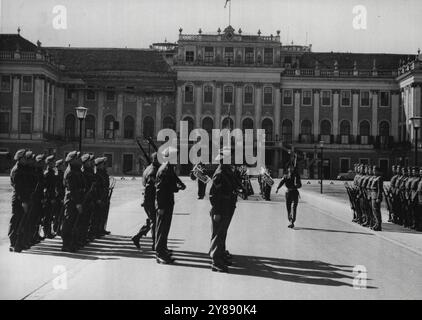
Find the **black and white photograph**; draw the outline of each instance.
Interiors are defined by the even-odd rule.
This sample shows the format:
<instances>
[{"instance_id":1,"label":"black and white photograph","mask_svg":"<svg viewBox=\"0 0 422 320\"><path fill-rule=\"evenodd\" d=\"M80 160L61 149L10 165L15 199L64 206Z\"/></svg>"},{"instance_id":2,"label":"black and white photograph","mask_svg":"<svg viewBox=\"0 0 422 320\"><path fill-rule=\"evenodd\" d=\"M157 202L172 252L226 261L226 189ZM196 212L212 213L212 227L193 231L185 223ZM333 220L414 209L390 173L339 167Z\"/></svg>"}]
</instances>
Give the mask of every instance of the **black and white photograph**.
<instances>
[{"instance_id":1,"label":"black and white photograph","mask_svg":"<svg viewBox=\"0 0 422 320\"><path fill-rule=\"evenodd\" d=\"M0 300L107 300L164 301L160 307L151 307L159 319L250 317L261 313L260 300L421 300L422 289L422 1L418 0L85 0L0 0ZM194 304L207 301L203 308Z\"/></svg>"}]
</instances>

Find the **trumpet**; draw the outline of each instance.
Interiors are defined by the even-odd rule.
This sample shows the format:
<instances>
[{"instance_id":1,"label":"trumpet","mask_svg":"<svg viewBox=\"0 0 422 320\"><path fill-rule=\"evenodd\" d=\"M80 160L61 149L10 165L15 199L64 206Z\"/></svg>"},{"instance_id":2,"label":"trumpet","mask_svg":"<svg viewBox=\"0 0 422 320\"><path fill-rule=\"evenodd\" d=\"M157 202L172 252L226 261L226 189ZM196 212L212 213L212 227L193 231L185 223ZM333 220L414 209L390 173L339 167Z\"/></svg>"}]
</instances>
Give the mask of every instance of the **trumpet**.
<instances>
[{"instance_id":1,"label":"trumpet","mask_svg":"<svg viewBox=\"0 0 422 320\"><path fill-rule=\"evenodd\" d=\"M264 183L270 187L272 187L274 185L274 181L268 173L266 170L262 175L261 179L262 179Z\"/></svg>"},{"instance_id":2,"label":"trumpet","mask_svg":"<svg viewBox=\"0 0 422 320\"><path fill-rule=\"evenodd\" d=\"M211 181L210 177L209 176L205 174L204 170L202 167L202 166L197 165L193 168L192 173L198 180L199 180L205 184L206 184Z\"/></svg>"}]
</instances>

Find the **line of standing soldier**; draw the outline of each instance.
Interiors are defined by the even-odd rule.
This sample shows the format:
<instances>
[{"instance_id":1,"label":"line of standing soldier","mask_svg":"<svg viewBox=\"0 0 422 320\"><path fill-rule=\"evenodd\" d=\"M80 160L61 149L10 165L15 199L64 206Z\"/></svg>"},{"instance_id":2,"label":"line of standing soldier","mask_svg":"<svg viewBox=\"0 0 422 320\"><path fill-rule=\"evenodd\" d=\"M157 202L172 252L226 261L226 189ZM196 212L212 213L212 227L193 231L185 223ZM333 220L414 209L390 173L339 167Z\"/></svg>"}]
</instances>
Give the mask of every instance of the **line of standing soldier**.
<instances>
[{"instance_id":1,"label":"line of standing soldier","mask_svg":"<svg viewBox=\"0 0 422 320\"><path fill-rule=\"evenodd\" d=\"M98 158L94 160L94 156L87 154L81 156L79 152L73 151L68 154L65 161L61 159L56 161L54 155L46 156L42 154L35 156L31 150L23 149L17 151L14 157L16 163L10 174L13 189L12 200L12 215L9 227L10 251L19 252L30 249L34 245L46 238L53 238L60 234L63 240L63 251L74 252L96 238L110 233L104 229L107 222L110 196L109 179L105 166L106 158Z\"/></svg>"},{"instance_id":2,"label":"line of standing soldier","mask_svg":"<svg viewBox=\"0 0 422 320\"><path fill-rule=\"evenodd\" d=\"M355 171L356 174L352 186L346 184L346 188L354 215L352 221L366 227L368 227L375 231L382 231L381 205L384 193L384 185L381 171L379 167L375 166L355 164Z\"/></svg>"},{"instance_id":3,"label":"line of standing soldier","mask_svg":"<svg viewBox=\"0 0 422 320\"><path fill-rule=\"evenodd\" d=\"M391 178L389 187L385 189L387 205L389 213L389 221L417 231L422 231L422 168L412 167L414 168L408 168L397 165L392 167L393 177Z\"/></svg>"}]
</instances>

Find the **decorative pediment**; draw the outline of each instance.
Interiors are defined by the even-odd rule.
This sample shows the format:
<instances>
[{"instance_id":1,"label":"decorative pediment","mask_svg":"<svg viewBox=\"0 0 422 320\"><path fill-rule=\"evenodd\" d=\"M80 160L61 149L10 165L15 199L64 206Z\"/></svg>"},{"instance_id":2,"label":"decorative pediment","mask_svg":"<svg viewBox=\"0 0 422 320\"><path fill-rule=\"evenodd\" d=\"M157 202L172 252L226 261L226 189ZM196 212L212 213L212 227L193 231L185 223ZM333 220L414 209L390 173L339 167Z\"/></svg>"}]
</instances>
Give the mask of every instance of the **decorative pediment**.
<instances>
[{"instance_id":1,"label":"decorative pediment","mask_svg":"<svg viewBox=\"0 0 422 320\"><path fill-rule=\"evenodd\" d=\"M230 41L231 40L233 39L235 32L234 28L233 27L229 25L229 26L224 29L224 38Z\"/></svg>"}]
</instances>

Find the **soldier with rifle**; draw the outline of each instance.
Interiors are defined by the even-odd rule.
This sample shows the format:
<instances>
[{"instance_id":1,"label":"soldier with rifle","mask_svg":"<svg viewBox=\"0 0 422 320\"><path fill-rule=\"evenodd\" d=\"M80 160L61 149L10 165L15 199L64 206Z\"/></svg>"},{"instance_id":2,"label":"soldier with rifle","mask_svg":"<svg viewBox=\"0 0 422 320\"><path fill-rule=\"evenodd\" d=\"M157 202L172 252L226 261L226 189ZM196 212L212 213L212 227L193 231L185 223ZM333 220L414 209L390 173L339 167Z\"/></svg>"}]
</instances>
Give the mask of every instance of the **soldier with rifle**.
<instances>
[{"instance_id":1,"label":"soldier with rifle","mask_svg":"<svg viewBox=\"0 0 422 320\"><path fill-rule=\"evenodd\" d=\"M407 209L407 202L405 198L405 191L404 193L406 183L409 177L408 174L408 170L406 167L402 167L401 170L401 176L398 180L397 185L397 197L398 203L396 212L397 216L397 224L402 225L403 225L405 218L405 212Z\"/></svg>"},{"instance_id":2,"label":"soldier with rifle","mask_svg":"<svg viewBox=\"0 0 422 320\"><path fill-rule=\"evenodd\" d=\"M52 230L52 225L54 212L56 201L56 174L54 169L55 165L55 155L51 155L46 157L45 161L47 168L44 173L45 188L45 192L44 194L45 200L43 213L44 215L42 221L43 231L45 237L50 239L54 238Z\"/></svg>"},{"instance_id":3,"label":"soldier with rifle","mask_svg":"<svg viewBox=\"0 0 422 320\"><path fill-rule=\"evenodd\" d=\"M98 234L101 237L110 234L110 231L107 231L106 228L108 219L110 204L111 193L110 184L110 178L107 172L106 161L107 163L107 158L103 156L102 160L103 160L100 164L96 166L96 174L101 181L102 190L100 192L103 196L101 197L103 202L103 208L101 216L100 215Z\"/></svg>"},{"instance_id":4,"label":"soldier with rifle","mask_svg":"<svg viewBox=\"0 0 422 320\"><path fill-rule=\"evenodd\" d=\"M105 211L108 210L108 206L109 182L109 178L106 172L106 168L105 167L107 159L106 157L99 157L94 160L95 168L96 166L95 175L95 179L97 194L94 209L93 215L91 221L89 230L88 237L90 241L105 235L102 229L104 228L104 218L106 215Z\"/></svg>"},{"instance_id":5,"label":"soldier with rifle","mask_svg":"<svg viewBox=\"0 0 422 320\"><path fill-rule=\"evenodd\" d=\"M374 175L371 181L370 189L371 191L371 202L373 217L373 224L371 227L372 230L377 231L382 231L381 203L383 196L383 184L382 173L380 168L374 165L373 170Z\"/></svg>"},{"instance_id":6,"label":"soldier with rifle","mask_svg":"<svg viewBox=\"0 0 422 320\"><path fill-rule=\"evenodd\" d=\"M394 213L396 206L395 202L394 191L396 187L396 183L397 183L399 177L398 166L394 165L392 167L392 171L393 175L391 179L390 180L390 185L386 193L386 201L389 201L389 209L390 207L389 213L389 217L388 222L393 222L395 213Z\"/></svg>"},{"instance_id":7,"label":"soldier with rifle","mask_svg":"<svg viewBox=\"0 0 422 320\"><path fill-rule=\"evenodd\" d=\"M419 182L421 178L419 174L419 168L413 166L412 171L412 177L410 185L409 196L409 228L414 229L416 229L416 216L417 212L416 211L418 198L417 200L417 189Z\"/></svg>"},{"instance_id":8,"label":"soldier with rifle","mask_svg":"<svg viewBox=\"0 0 422 320\"><path fill-rule=\"evenodd\" d=\"M155 244L156 258L157 263L162 264L170 264L174 262L167 245L169 232L170 230L174 206L175 202L174 197L174 193L176 193L180 190L185 190L186 188L185 184L178 178L174 170L174 165L167 161L162 163L157 172L155 184L156 190L156 206L157 210L156 227L156 240ZM177 155L177 149L168 146L163 152L163 158L168 159Z\"/></svg>"},{"instance_id":9,"label":"soldier with rifle","mask_svg":"<svg viewBox=\"0 0 422 320\"><path fill-rule=\"evenodd\" d=\"M408 176L406 180L403 184L403 191L402 191L406 210L404 211L403 212L403 226L407 228L409 228L411 223L411 212L410 214L411 208L411 200L410 196L411 190L411 185L413 181L415 178L412 168L409 167L407 168Z\"/></svg>"},{"instance_id":10,"label":"soldier with rifle","mask_svg":"<svg viewBox=\"0 0 422 320\"><path fill-rule=\"evenodd\" d=\"M67 155L66 160L68 167L64 175L65 197L64 203L65 209L62 230L62 241L63 239L62 251L67 252L75 252L77 249L77 237L78 233L77 224L78 217L83 214L83 202L86 189L85 188L85 180L81 171L82 163L79 152L73 151Z\"/></svg>"},{"instance_id":11,"label":"soldier with rifle","mask_svg":"<svg viewBox=\"0 0 422 320\"><path fill-rule=\"evenodd\" d=\"M31 178L33 177L30 166L30 162L32 161L32 153L30 150L20 149L15 154L14 159L16 162L10 173L11 184L13 189L12 198L12 215L10 221L8 234L10 242L9 252L21 252L24 248L23 240L25 223L28 215L30 203L31 194L33 190L33 187Z\"/></svg>"},{"instance_id":12,"label":"soldier with rifle","mask_svg":"<svg viewBox=\"0 0 422 320\"><path fill-rule=\"evenodd\" d=\"M63 220L64 212L64 202L65 190L63 180L64 179L65 163L63 159L58 159L55 164L56 169L55 182L55 189L56 199L54 208L53 213L54 214L53 219L53 230L55 235L60 235L61 231L61 225Z\"/></svg>"}]
</instances>

